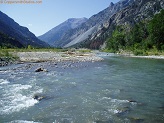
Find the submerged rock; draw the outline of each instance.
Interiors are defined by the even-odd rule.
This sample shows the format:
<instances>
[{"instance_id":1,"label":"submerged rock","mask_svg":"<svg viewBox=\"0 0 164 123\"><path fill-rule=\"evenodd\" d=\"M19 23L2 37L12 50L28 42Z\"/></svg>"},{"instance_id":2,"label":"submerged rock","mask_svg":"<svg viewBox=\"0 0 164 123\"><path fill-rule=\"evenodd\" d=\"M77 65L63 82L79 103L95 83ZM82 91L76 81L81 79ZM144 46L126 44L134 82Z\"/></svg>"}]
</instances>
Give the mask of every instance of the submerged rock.
<instances>
[{"instance_id":1,"label":"submerged rock","mask_svg":"<svg viewBox=\"0 0 164 123\"><path fill-rule=\"evenodd\" d=\"M131 119L130 117L130 121L136 123L143 123L144 121L144 119L132 117Z\"/></svg>"},{"instance_id":2,"label":"submerged rock","mask_svg":"<svg viewBox=\"0 0 164 123\"><path fill-rule=\"evenodd\" d=\"M145 106L147 104L140 102L139 102L135 100L128 100L130 103L135 104L139 106Z\"/></svg>"},{"instance_id":3,"label":"submerged rock","mask_svg":"<svg viewBox=\"0 0 164 123\"><path fill-rule=\"evenodd\" d=\"M160 106L162 107L158 107L158 109L164 111L164 106Z\"/></svg>"},{"instance_id":4,"label":"submerged rock","mask_svg":"<svg viewBox=\"0 0 164 123\"><path fill-rule=\"evenodd\" d=\"M117 109L117 113L116 114L117 116L121 116L125 115L131 111L130 107L122 107L124 108Z\"/></svg>"}]
</instances>

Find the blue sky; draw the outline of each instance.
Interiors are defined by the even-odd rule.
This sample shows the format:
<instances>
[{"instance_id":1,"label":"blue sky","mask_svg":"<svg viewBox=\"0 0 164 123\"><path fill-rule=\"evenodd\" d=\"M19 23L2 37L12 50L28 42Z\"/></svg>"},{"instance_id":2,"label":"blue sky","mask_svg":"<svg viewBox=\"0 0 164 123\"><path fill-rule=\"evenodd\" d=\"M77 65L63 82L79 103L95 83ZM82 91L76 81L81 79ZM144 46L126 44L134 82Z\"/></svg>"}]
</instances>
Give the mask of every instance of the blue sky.
<instances>
[{"instance_id":1,"label":"blue sky","mask_svg":"<svg viewBox=\"0 0 164 123\"><path fill-rule=\"evenodd\" d=\"M42 3L40 4L12 4L0 3L0 11L1 11L6 14L10 17L12 18L22 26L24 26L26 27L37 36L41 35L63 22L69 18L79 18L86 17L88 18L104 9L108 7L110 3L111 2L115 3L119 1L120 0L42 0ZM6 1L4 0L0 0L1 1ZM9 1L13 1L15 0L11 0ZM27 1L29 0L25 0ZM35 1L37 0L33 0Z\"/></svg>"}]
</instances>

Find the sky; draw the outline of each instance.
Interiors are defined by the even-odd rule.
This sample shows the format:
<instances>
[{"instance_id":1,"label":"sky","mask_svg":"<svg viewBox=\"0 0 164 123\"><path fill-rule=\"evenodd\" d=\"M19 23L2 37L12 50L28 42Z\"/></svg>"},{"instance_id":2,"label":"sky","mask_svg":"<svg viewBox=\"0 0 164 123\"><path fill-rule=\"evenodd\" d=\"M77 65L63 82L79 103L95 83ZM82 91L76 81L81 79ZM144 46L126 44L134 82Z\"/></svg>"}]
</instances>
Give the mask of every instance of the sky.
<instances>
[{"instance_id":1,"label":"sky","mask_svg":"<svg viewBox=\"0 0 164 123\"><path fill-rule=\"evenodd\" d=\"M13 19L19 24L26 27L33 33L37 36L39 36L45 33L51 29L65 21L70 18L80 18L84 17L89 18L93 15L103 10L109 6L111 2L116 3L120 0L0 0L0 11L1 11L6 14ZM24 2L34 1L35 3L12 3L10 2L15 2L17 1L26 1ZM40 3L36 3L36 2L40 1Z\"/></svg>"}]
</instances>

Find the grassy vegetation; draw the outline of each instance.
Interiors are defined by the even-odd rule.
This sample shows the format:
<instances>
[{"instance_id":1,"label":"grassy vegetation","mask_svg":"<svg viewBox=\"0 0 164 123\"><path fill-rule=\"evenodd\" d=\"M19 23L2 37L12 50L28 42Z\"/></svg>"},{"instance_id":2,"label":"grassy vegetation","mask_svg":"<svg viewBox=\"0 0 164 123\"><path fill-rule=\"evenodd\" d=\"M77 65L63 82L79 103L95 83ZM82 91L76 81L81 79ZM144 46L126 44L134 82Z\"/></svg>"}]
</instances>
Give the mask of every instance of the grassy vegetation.
<instances>
[{"instance_id":1,"label":"grassy vegetation","mask_svg":"<svg viewBox=\"0 0 164 123\"><path fill-rule=\"evenodd\" d=\"M10 55L8 51L8 50L1 49L0 52L0 57L12 57L11 53Z\"/></svg>"},{"instance_id":2,"label":"grassy vegetation","mask_svg":"<svg viewBox=\"0 0 164 123\"><path fill-rule=\"evenodd\" d=\"M10 52L11 48L10 50L6 49L0 49L0 58L5 58L9 59L13 61L18 59L18 57L11 54Z\"/></svg>"},{"instance_id":3,"label":"grassy vegetation","mask_svg":"<svg viewBox=\"0 0 164 123\"><path fill-rule=\"evenodd\" d=\"M5 49L1 48L0 51L4 51L13 52L63 52L67 51L67 49L63 49L53 48L7 48Z\"/></svg>"},{"instance_id":4,"label":"grassy vegetation","mask_svg":"<svg viewBox=\"0 0 164 123\"><path fill-rule=\"evenodd\" d=\"M80 53L88 53L92 51L90 49L86 49L83 48L78 50Z\"/></svg>"}]
</instances>

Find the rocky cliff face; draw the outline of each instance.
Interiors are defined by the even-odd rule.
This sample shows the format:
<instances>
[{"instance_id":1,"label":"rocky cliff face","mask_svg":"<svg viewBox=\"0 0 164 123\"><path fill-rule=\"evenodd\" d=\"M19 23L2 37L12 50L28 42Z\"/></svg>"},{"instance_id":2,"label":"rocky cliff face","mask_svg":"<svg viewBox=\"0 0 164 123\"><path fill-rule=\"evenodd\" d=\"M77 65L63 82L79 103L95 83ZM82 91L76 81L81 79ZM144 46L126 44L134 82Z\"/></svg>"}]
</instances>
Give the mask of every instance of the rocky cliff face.
<instances>
[{"instance_id":1,"label":"rocky cliff face","mask_svg":"<svg viewBox=\"0 0 164 123\"><path fill-rule=\"evenodd\" d=\"M30 45L36 47L49 47L49 45L44 42L39 40L33 33L28 30L28 28L24 27L21 26L17 23L11 18L9 17L5 14L0 11L0 33L2 34L1 37L1 39L3 38L4 40L4 37L2 37L3 36L5 35L6 36L15 40L16 42L17 40L17 45L19 41L20 45L19 46L23 45L22 46L26 47L26 46ZM2 40L0 40L1 41L2 43Z\"/></svg>"},{"instance_id":2,"label":"rocky cliff face","mask_svg":"<svg viewBox=\"0 0 164 123\"><path fill-rule=\"evenodd\" d=\"M78 26L87 21L87 18L71 18L66 21L62 23L56 27L55 27L46 33L38 37L39 39L44 41L48 43L53 46L58 46L58 41L61 40L61 39L65 33L67 33L69 30L77 28ZM63 43L61 42L60 42L61 44Z\"/></svg>"},{"instance_id":3,"label":"rocky cliff face","mask_svg":"<svg viewBox=\"0 0 164 123\"><path fill-rule=\"evenodd\" d=\"M115 26L123 25L128 28L135 25L137 23L144 20L150 20L155 14L160 12L161 9L164 9L164 4L163 0L133 0L135 1L131 3L126 7L112 15L111 17L105 20L104 21L99 27L90 37L74 46L78 47L96 48L96 49L100 48L100 44L101 46L109 36L110 37L111 34Z\"/></svg>"}]
</instances>

